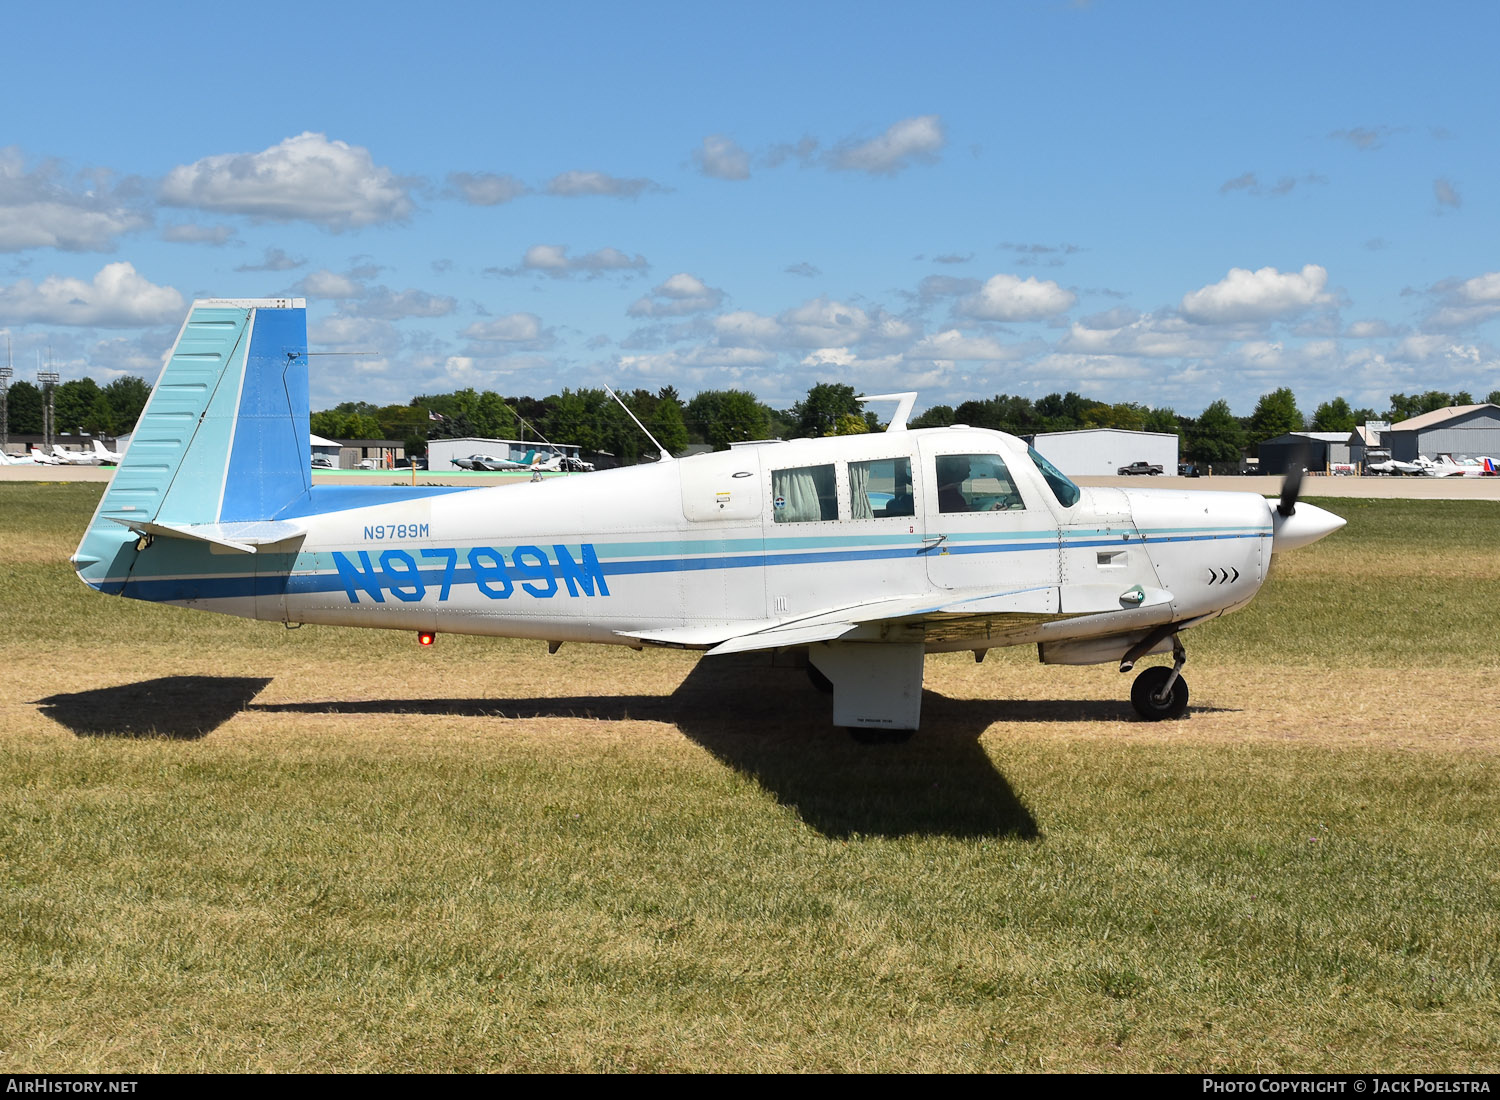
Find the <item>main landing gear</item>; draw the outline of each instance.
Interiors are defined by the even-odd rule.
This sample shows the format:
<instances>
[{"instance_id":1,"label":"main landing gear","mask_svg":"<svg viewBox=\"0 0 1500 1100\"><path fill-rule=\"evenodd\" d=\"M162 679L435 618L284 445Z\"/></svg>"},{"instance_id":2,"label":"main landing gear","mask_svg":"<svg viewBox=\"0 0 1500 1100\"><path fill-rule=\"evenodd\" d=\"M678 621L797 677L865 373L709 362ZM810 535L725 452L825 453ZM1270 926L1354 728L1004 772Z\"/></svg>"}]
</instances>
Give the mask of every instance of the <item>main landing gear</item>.
<instances>
[{"instance_id":1,"label":"main landing gear","mask_svg":"<svg viewBox=\"0 0 1500 1100\"><path fill-rule=\"evenodd\" d=\"M1131 700L1133 707L1144 721L1157 721L1180 718L1187 711L1189 692L1186 682L1181 676L1181 670L1186 660L1186 653L1179 638L1173 635L1173 665L1169 668L1162 666L1149 667L1139 674L1132 685ZM1121 666L1121 671L1129 671L1134 661L1128 656Z\"/></svg>"}]
</instances>

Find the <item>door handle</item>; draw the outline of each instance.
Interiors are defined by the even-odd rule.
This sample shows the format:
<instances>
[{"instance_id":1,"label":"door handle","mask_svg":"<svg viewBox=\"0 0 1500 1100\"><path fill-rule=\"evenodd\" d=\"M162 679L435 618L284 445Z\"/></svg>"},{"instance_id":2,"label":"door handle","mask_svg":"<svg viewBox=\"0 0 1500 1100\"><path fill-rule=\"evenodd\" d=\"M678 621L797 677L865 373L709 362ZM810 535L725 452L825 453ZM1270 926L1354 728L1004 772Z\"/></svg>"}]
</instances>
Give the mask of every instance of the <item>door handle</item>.
<instances>
[{"instance_id":1,"label":"door handle","mask_svg":"<svg viewBox=\"0 0 1500 1100\"><path fill-rule=\"evenodd\" d=\"M922 554L939 546L949 538L946 534L936 534L934 535L926 535L922 537L923 547Z\"/></svg>"}]
</instances>

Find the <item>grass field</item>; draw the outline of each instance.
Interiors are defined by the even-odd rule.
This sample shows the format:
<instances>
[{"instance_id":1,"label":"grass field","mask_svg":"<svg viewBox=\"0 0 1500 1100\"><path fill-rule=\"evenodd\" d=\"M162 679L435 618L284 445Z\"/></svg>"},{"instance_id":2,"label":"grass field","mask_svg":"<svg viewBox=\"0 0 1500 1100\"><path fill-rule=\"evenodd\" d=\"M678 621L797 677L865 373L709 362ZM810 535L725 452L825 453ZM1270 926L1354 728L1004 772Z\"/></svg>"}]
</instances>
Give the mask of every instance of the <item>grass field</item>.
<instances>
[{"instance_id":1,"label":"grass field","mask_svg":"<svg viewBox=\"0 0 1500 1100\"><path fill-rule=\"evenodd\" d=\"M424 652L405 634L278 627L108 599L80 586L66 562L102 486L0 484L0 655L0 1062L9 1070L1486 1070L1500 1070L1500 554L1500 502L1320 501L1350 520L1344 532L1283 558L1251 609L1186 635L1194 707L1181 723L1135 722L1114 668L1041 668L1032 650L929 658L923 729L908 745L861 747L829 728L827 702L796 672L677 654L445 637Z\"/></svg>"}]
</instances>

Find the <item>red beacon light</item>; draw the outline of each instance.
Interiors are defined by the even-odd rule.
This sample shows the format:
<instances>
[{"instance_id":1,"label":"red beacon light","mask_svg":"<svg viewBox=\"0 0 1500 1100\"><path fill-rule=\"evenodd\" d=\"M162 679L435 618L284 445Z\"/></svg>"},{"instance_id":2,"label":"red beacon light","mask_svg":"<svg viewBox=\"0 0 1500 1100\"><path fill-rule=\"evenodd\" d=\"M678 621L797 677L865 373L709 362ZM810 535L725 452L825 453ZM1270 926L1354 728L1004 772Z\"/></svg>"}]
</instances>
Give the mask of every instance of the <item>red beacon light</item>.
<instances>
[{"instance_id":1,"label":"red beacon light","mask_svg":"<svg viewBox=\"0 0 1500 1100\"><path fill-rule=\"evenodd\" d=\"M435 632L431 631L418 631L418 642L421 647L429 647L433 645L435 640Z\"/></svg>"}]
</instances>

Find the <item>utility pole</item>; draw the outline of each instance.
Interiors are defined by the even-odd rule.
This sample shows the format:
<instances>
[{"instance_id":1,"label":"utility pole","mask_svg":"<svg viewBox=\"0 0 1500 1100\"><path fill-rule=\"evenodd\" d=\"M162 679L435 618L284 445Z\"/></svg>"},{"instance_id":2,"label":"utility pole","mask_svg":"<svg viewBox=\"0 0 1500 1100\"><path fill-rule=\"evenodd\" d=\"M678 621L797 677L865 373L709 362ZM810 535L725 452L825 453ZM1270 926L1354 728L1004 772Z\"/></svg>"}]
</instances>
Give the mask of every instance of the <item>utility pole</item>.
<instances>
[{"instance_id":1,"label":"utility pole","mask_svg":"<svg viewBox=\"0 0 1500 1100\"><path fill-rule=\"evenodd\" d=\"M11 360L11 340L7 334L7 365L0 368L0 451L3 451L8 442L8 390L13 373L13 364Z\"/></svg>"},{"instance_id":2,"label":"utility pole","mask_svg":"<svg viewBox=\"0 0 1500 1100\"><path fill-rule=\"evenodd\" d=\"M55 388L60 380L60 374L54 370L38 371L38 380L43 390L43 421L44 451L49 452L53 446L54 424L54 404Z\"/></svg>"}]
</instances>

